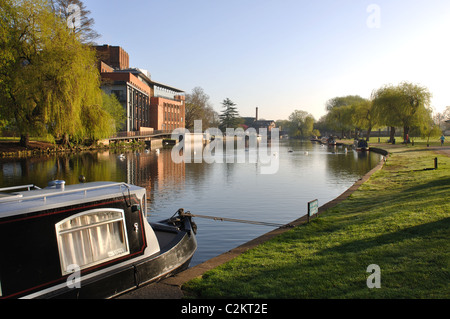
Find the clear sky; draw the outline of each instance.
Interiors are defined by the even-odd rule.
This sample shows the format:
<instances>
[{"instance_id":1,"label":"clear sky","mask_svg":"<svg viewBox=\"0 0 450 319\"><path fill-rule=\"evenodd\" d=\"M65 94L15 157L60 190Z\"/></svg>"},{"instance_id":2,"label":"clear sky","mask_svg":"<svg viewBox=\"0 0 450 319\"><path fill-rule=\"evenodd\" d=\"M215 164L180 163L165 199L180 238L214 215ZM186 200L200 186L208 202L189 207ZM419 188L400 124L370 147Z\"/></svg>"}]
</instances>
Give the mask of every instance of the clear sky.
<instances>
[{"instance_id":1,"label":"clear sky","mask_svg":"<svg viewBox=\"0 0 450 319\"><path fill-rule=\"evenodd\" d=\"M450 0L306 0L82 0L96 22L94 28L101 36L96 43L120 46L130 54L130 66L148 70L153 80L173 86L190 93L195 86L202 87L209 96L215 110L220 112L224 98L229 98L236 103L241 116L254 116L255 108L259 107L260 118L276 120L285 119L296 109L309 112L317 119L324 115L326 101L337 96L357 95L370 99L371 92L387 84L397 84L406 81L426 86L433 95L432 106L440 113L450 104Z\"/></svg>"}]
</instances>

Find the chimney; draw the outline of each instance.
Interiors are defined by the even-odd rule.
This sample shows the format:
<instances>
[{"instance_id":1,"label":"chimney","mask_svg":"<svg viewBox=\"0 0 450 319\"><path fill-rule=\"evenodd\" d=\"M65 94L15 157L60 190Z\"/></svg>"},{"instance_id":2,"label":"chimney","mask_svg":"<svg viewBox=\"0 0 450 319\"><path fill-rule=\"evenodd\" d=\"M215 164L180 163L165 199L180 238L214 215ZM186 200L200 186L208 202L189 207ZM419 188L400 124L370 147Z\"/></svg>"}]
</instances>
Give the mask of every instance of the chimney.
<instances>
[{"instance_id":1,"label":"chimney","mask_svg":"<svg viewBox=\"0 0 450 319\"><path fill-rule=\"evenodd\" d=\"M258 121L258 107L256 107L256 116L255 121Z\"/></svg>"}]
</instances>

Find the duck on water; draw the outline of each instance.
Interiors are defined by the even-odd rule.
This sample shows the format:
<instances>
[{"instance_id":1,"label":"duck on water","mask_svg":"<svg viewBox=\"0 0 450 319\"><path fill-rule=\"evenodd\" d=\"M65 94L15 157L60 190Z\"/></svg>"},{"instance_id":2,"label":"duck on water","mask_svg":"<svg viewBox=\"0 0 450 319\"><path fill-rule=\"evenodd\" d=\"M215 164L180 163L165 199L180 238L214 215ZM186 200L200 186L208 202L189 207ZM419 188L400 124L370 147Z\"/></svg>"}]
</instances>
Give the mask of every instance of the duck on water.
<instances>
[{"instance_id":1,"label":"duck on water","mask_svg":"<svg viewBox=\"0 0 450 319\"><path fill-rule=\"evenodd\" d=\"M146 216L146 189L125 183L103 182L83 183L66 186L64 181L55 181L46 188L42 189L33 185L27 185L0 189L0 250L2 254L0 261L0 299L9 298L111 298L151 282L164 278L187 268L197 247L196 236L196 227L190 216L186 216L181 208L172 218L156 223L148 223Z\"/></svg>"}]
</instances>

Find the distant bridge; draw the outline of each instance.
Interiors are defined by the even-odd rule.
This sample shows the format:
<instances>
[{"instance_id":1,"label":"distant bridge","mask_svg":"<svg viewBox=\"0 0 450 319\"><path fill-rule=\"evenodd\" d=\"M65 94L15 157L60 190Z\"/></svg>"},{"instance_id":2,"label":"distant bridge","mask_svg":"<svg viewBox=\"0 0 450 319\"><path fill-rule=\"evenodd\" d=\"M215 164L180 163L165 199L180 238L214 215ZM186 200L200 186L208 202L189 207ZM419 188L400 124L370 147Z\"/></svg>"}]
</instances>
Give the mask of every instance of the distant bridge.
<instances>
[{"instance_id":1,"label":"distant bridge","mask_svg":"<svg viewBox=\"0 0 450 319\"><path fill-rule=\"evenodd\" d=\"M129 140L149 140L157 138L170 138L172 135L172 131L168 130L156 130L158 131L146 132L137 131L135 132L120 132L115 135L108 138L108 139L111 142Z\"/></svg>"}]
</instances>

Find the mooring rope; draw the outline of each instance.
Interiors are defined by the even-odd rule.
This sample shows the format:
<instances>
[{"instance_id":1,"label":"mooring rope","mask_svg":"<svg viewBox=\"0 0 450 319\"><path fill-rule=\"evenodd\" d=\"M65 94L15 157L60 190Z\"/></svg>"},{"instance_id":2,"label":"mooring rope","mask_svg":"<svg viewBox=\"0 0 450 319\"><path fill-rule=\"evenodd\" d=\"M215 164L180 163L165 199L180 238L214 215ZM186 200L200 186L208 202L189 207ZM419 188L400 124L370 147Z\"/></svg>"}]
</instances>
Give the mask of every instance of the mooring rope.
<instances>
[{"instance_id":1,"label":"mooring rope","mask_svg":"<svg viewBox=\"0 0 450 319\"><path fill-rule=\"evenodd\" d=\"M181 216L193 217L200 218L216 220L220 221L233 222L251 224L265 226L281 228L286 228L293 227L292 225L288 224L282 224L266 222L258 221L254 221L238 219L227 218L214 216L208 216L202 215L192 214L189 212L185 212L187 213L182 213Z\"/></svg>"}]
</instances>

